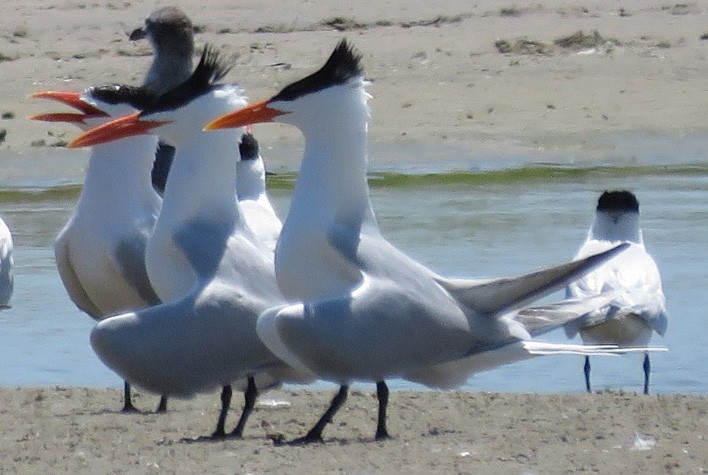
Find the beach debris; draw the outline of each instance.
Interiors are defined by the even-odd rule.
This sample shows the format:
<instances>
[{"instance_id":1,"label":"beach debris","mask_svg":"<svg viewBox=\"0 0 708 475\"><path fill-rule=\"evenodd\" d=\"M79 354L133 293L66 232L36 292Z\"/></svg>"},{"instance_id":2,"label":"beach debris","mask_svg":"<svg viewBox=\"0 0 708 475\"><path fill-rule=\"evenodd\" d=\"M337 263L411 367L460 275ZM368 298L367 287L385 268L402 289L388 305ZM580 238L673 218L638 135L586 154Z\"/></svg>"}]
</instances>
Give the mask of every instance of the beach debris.
<instances>
[{"instance_id":1,"label":"beach debris","mask_svg":"<svg viewBox=\"0 0 708 475\"><path fill-rule=\"evenodd\" d=\"M643 436L636 432L635 431L635 436L633 446L629 449L635 451L644 451L651 450L656 444L656 440L648 436Z\"/></svg>"},{"instance_id":2,"label":"beach debris","mask_svg":"<svg viewBox=\"0 0 708 475\"><path fill-rule=\"evenodd\" d=\"M290 401L271 399L267 399L265 400L259 400L257 403L257 407L265 408L270 409L280 409L292 407Z\"/></svg>"}]
</instances>

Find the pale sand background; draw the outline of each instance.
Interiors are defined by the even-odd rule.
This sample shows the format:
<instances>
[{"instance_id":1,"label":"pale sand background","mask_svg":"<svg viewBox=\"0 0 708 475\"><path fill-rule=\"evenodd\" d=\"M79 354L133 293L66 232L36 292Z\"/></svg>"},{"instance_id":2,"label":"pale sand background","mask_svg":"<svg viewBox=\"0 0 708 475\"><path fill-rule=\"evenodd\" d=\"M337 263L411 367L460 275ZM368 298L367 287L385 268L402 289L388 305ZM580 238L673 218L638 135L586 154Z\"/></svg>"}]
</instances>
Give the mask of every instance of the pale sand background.
<instances>
[{"instance_id":1,"label":"pale sand background","mask_svg":"<svg viewBox=\"0 0 708 475\"><path fill-rule=\"evenodd\" d=\"M226 1L203 2L204 7L177 1L203 31L196 38L199 47L210 41L238 60L228 79L240 82L252 98L266 97L320 66L338 40L346 35L363 52L366 75L374 81L372 141L387 153L372 157L372 166L381 161L427 161L438 155L476 159L524 156L571 161L601 161L616 155L618 137L638 133L637 160L658 147L705 157L708 81L707 42L699 37L708 30L708 2L683 3L626 1L624 17L613 0L573 3L558 1L499 3L491 0L382 2L363 0L349 7L338 1ZM0 390L0 472L169 473L333 473L576 473L706 473L708 469L708 400L704 397L623 395L619 394L546 396L394 392L391 397L390 426L394 441L372 442L376 401L369 393L352 397L326 434L329 444L301 448L272 446L268 435L299 436L318 418L330 394L291 392L266 395L293 404L284 409L260 409L252 418L243 441L184 444L178 438L211 432L219 402L217 394L187 402L174 402L166 416L115 414L120 404L118 391L46 388ZM30 146L39 139L51 144L74 137L75 129L26 122L25 116L54 109L52 104L24 99L29 92L46 89L78 89L105 82L139 83L150 61L148 44L126 42L126 37L159 3L54 1L50 2L7 0L0 21L0 112L12 112L16 118L0 120L0 128L8 131L0 156L13 159L44 154L50 162L60 154L56 148ZM495 40L524 38L549 44L580 30L618 41L580 52L555 48L545 54L499 54ZM269 167L297 168L298 152L281 153L300 140L295 131L278 126L261 126L256 130L263 146L274 146ZM354 20L358 28L343 33L323 24L335 17ZM141 397L140 407L154 407L153 397Z\"/></svg>"},{"instance_id":2,"label":"pale sand background","mask_svg":"<svg viewBox=\"0 0 708 475\"><path fill-rule=\"evenodd\" d=\"M399 144L371 157L373 167L383 161L425 161L461 157L473 159L525 156L564 162L613 159L620 152L629 161L660 152L704 157L708 152L705 135L708 118L708 41L699 38L708 31L708 2L633 1L625 2L622 16L615 0L576 3L556 0L499 2L492 0L470 2L459 0L384 2L365 0L343 6L338 0L273 2L217 0L194 6L189 2L171 2L181 6L203 32L196 36L198 50L209 41L238 59L227 79L241 83L251 99L270 97L286 84L320 67L338 40L346 36L363 52L366 75L373 80L373 122L370 135L374 144ZM31 2L7 0L0 21L0 53L12 60L0 62L0 108L14 112L17 119L0 121L9 132L0 152L38 152L29 145L39 139L51 144L77 135L75 129L30 123L22 118L57 106L25 98L29 92L50 88L75 89L106 82L140 83L150 61L147 42L127 42L126 37L160 2ZM548 44L581 30L588 35L594 30L610 42L580 51L555 47L545 54L499 54L494 41L523 38ZM256 128L263 145L286 149L270 153L270 167L296 169L300 155L288 144L300 142L297 130L273 125ZM341 32L325 24L335 18L350 20L351 29ZM617 148L618 133L640 133L635 142Z\"/></svg>"}]
</instances>

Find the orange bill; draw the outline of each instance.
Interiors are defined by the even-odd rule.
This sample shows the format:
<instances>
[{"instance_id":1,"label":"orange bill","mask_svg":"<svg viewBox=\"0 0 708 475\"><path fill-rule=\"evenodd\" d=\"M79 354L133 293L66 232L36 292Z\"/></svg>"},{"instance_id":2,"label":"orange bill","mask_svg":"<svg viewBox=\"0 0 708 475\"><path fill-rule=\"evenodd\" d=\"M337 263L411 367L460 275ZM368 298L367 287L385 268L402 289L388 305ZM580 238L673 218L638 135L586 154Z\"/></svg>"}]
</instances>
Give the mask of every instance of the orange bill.
<instances>
[{"instance_id":1,"label":"orange bill","mask_svg":"<svg viewBox=\"0 0 708 475\"><path fill-rule=\"evenodd\" d=\"M67 91L42 91L36 93L30 94L28 98L40 98L53 100L67 105L80 112L78 113L56 113L40 114L29 117L30 120L35 120L55 122L83 123L87 118L107 117L108 114L83 100L80 93Z\"/></svg>"},{"instance_id":2,"label":"orange bill","mask_svg":"<svg viewBox=\"0 0 708 475\"><path fill-rule=\"evenodd\" d=\"M84 133L69 143L67 148L77 148L91 146L109 142L133 136L151 134L154 129L162 125L169 123L169 121L145 120L141 119L140 115L137 111L136 113L108 122L92 129Z\"/></svg>"},{"instance_id":3,"label":"orange bill","mask_svg":"<svg viewBox=\"0 0 708 475\"><path fill-rule=\"evenodd\" d=\"M204 128L205 131L229 128L235 128L257 123L271 122L276 117L288 113L268 106L268 101L264 101L248 106L232 113L227 114L216 119L208 124Z\"/></svg>"}]
</instances>

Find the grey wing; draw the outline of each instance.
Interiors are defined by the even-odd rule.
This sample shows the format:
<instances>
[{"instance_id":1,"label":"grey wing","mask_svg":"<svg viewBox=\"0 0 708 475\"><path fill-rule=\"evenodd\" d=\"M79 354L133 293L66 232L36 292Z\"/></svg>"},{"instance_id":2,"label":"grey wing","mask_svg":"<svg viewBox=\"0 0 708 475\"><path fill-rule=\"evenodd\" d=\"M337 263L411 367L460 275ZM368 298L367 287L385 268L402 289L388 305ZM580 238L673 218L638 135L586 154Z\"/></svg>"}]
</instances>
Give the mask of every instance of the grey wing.
<instances>
[{"instance_id":1,"label":"grey wing","mask_svg":"<svg viewBox=\"0 0 708 475\"><path fill-rule=\"evenodd\" d=\"M71 299L77 306L81 310L85 312L95 319L99 319L103 316L103 312L97 307L86 293L72 265L68 245L59 238L55 244L55 258L59 274L64 285Z\"/></svg>"},{"instance_id":2,"label":"grey wing","mask_svg":"<svg viewBox=\"0 0 708 475\"><path fill-rule=\"evenodd\" d=\"M514 278L502 278L480 284L479 281L472 281L445 279L440 277L436 279L450 294L462 304L482 314L493 315L508 312L521 307L548 294L565 286L569 281L582 275L616 254L625 249L627 245L622 244L605 252L593 255L584 259L570 262Z\"/></svg>"},{"instance_id":3,"label":"grey wing","mask_svg":"<svg viewBox=\"0 0 708 475\"><path fill-rule=\"evenodd\" d=\"M585 298L569 299L547 305L530 307L519 310L514 317L516 321L520 322L532 337L551 331L561 326L566 326L566 330L571 329L571 331L566 331L569 337L573 336L583 324L586 317L597 310L612 301L616 294L615 292L607 292L607 293Z\"/></svg>"},{"instance_id":4,"label":"grey wing","mask_svg":"<svg viewBox=\"0 0 708 475\"><path fill-rule=\"evenodd\" d=\"M145 254L146 240L142 236L131 239L124 239L119 242L114 251L114 262L120 274L148 305L156 305L161 303L161 301L155 292L148 278L145 262Z\"/></svg>"}]
</instances>

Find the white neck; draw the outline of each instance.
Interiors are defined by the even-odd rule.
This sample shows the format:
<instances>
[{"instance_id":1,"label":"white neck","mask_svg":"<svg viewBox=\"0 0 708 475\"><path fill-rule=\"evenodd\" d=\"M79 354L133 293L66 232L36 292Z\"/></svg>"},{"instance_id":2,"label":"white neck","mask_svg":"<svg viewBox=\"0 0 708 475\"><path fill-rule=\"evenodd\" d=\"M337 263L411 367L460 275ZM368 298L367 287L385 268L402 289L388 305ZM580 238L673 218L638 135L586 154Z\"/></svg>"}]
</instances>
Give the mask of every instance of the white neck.
<instances>
[{"instance_id":1,"label":"white neck","mask_svg":"<svg viewBox=\"0 0 708 475\"><path fill-rule=\"evenodd\" d=\"M212 132L200 132L177 147L175 156L164 191L164 203L158 226L163 219L175 223L183 222L198 218L237 221L239 217L239 211L235 203L235 184L237 179L236 164L238 145L238 132L233 130Z\"/></svg>"},{"instance_id":2,"label":"white neck","mask_svg":"<svg viewBox=\"0 0 708 475\"><path fill-rule=\"evenodd\" d=\"M261 158L250 160L241 160L236 163L237 171L237 178L236 187L238 194L238 199L243 200L247 199L252 200L258 200L265 192L265 169Z\"/></svg>"},{"instance_id":3,"label":"white neck","mask_svg":"<svg viewBox=\"0 0 708 475\"><path fill-rule=\"evenodd\" d=\"M153 136L139 136L94 146L91 153L81 197L90 196L92 198L79 201L83 205L92 206L103 206L106 200L110 201L112 207L116 210L116 196L121 196L120 204L157 197L151 185L151 172L157 146L157 138Z\"/></svg>"},{"instance_id":4,"label":"white neck","mask_svg":"<svg viewBox=\"0 0 708 475\"><path fill-rule=\"evenodd\" d=\"M360 227L362 222L371 212L367 174L367 132L369 117L369 111L366 103L368 96L360 80L361 85L357 87L350 85L325 91L321 95L333 94L339 97L331 98L323 97L320 103L333 104L335 99L337 107L326 107L312 115L320 115L299 125L305 138L304 156L293 195L294 211L301 214L300 219L328 221Z\"/></svg>"},{"instance_id":5,"label":"white neck","mask_svg":"<svg viewBox=\"0 0 708 475\"><path fill-rule=\"evenodd\" d=\"M300 299L321 298L340 294L355 285L359 278L358 272L351 272L350 264L342 254L331 246L332 233L337 233L338 244L350 249L357 249L362 227L368 227L372 233L379 231L369 200L366 161L368 112L366 104L367 95L362 86L354 87L349 85L321 92L340 96L330 98L324 97L304 98L303 108L305 117L292 119L293 123L299 126L305 137L305 151L288 215L283 227L276 252L276 274L279 286L286 297Z\"/></svg>"},{"instance_id":6,"label":"white neck","mask_svg":"<svg viewBox=\"0 0 708 475\"><path fill-rule=\"evenodd\" d=\"M602 211L596 213L594 221L589 232L589 238L598 240L617 241L630 241L639 244L643 244L643 239L640 224L639 213L633 212L606 212Z\"/></svg>"}]
</instances>

